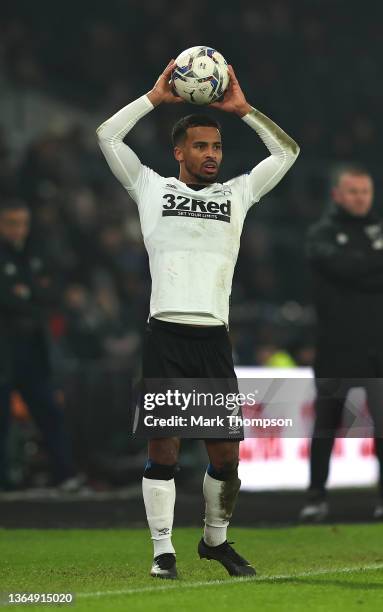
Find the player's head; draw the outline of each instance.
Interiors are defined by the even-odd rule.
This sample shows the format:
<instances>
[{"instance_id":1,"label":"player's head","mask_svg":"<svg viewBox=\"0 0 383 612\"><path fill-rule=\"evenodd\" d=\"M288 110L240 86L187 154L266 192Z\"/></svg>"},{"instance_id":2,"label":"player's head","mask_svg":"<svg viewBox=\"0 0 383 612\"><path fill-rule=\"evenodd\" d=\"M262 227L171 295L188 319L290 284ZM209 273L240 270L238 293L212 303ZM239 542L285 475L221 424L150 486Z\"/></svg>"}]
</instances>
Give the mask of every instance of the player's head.
<instances>
[{"instance_id":1,"label":"player's head","mask_svg":"<svg viewBox=\"0 0 383 612\"><path fill-rule=\"evenodd\" d=\"M26 204L21 200L15 200L11 199L0 203L0 239L17 247L19 247L23 245L29 233L30 227L30 213Z\"/></svg>"},{"instance_id":2,"label":"player's head","mask_svg":"<svg viewBox=\"0 0 383 612\"><path fill-rule=\"evenodd\" d=\"M353 216L365 216L370 210L372 206L374 190L373 180L369 172L362 167L352 166L345 166L335 174L332 191L332 196L335 203L339 206L343 208Z\"/></svg>"},{"instance_id":3,"label":"player's head","mask_svg":"<svg viewBox=\"0 0 383 612\"><path fill-rule=\"evenodd\" d=\"M172 132L175 159L180 163L180 180L189 183L199 183L203 184L214 183L217 177L222 159L222 152L221 129L219 123L210 117L205 115L194 114L181 118L174 126Z\"/></svg>"}]
</instances>

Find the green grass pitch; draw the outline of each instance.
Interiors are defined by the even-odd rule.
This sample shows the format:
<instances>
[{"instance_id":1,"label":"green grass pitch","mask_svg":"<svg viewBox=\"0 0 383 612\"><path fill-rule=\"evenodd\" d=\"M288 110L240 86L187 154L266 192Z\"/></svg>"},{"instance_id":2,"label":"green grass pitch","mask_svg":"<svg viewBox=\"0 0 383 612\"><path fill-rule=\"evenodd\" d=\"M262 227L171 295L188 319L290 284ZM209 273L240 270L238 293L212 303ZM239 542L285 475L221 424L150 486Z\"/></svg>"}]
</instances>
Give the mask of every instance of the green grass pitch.
<instances>
[{"instance_id":1,"label":"green grass pitch","mask_svg":"<svg viewBox=\"0 0 383 612\"><path fill-rule=\"evenodd\" d=\"M179 581L166 581L150 578L148 574L151 563L151 544L146 530L0 530L0 592L75 592L76 599L75 605L59 607L76 611L178 611L208 612L265 611L287 612L304 611L359 611L378 612L383 610L383 524L300 527L277 529L251 529L231 528L230 539L235 541L236 548L256 566L258 575L255 579L231 579L217 562L199 559L195 550L202 531L196 528L176 529L174 536L180 577ZM35 610L46 610L58 607L50 605L31 606Z\"/></svg>"}]
</instances>

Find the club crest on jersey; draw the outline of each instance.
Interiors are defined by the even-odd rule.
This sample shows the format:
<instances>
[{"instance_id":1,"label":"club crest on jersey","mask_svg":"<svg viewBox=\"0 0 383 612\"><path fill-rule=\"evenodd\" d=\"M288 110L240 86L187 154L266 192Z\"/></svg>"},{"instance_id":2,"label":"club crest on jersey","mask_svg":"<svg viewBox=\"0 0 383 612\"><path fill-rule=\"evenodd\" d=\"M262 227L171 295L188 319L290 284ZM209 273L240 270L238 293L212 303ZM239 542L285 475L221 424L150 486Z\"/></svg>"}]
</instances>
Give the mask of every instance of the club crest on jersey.
<instances>
[{"instance_id":1,"label":"club crest on jersey","mask_svg":"<svg viewBox=\"0 0 383 612\"><path fill-rule=\"evenodd\" d=\"M163 196L164 201L162 207L162 216L177 216L210 219L230 223L231 217L231 200L225 202L219 203L212 201L205 201L180 195L176 195L172 193L168 193Z\"/></svg>"},{"instance_id":2,"label":"club crest on jersey","mask_svg":"<svg viewBox=\"0 0 383 612\"><path fill-rule=\"evenodd\" d=\"M226 196L228 195L232 195L232 191L230 187L226 186L223 186L223 187L219 189L212 192L214 194L218 194Z\"/></svg>"}]
</instances>

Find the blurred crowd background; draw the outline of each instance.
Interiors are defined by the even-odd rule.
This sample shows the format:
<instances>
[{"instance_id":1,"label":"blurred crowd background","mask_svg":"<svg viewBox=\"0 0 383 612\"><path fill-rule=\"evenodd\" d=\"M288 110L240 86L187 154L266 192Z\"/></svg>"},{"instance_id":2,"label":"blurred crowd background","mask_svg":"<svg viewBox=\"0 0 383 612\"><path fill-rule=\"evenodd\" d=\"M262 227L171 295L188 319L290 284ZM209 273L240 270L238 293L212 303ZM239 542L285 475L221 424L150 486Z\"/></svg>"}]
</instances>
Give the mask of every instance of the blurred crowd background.
<instances>
[{"instance_id":1,"label":"blurred crowd background","mask_svg":"<svg viewBox=\"0 0 383 612\"><path fill-rule=\"evenodd\" d=\"M95 409L120 412L126 372L137 376L140 352L140 337L149 311L150 277L135 205L112 175L98 149L95 134L98 125L125 104L149 90L163 67L184 48L203 43L219 49L234 68L249 101L280 124L301 145L301 157L281 184L248 213L233 287L230 331L237 365L263 365L277 353L285 364L308 365L312 364L315 322L310 293L310 280L304 254L305 231L329 204L329 179L337 164L349 161L364 163L376 180L378 205L381 189L379 158L382 130L379 124L383 60L380 49L383 32L383 7L373 1L362 13L356 0L242 1L238 3L223 1L176 3L166 0L110 0L106 3L15 0L1 8L0 37L0 198L19 197L27 202L33 212L33 239L42 246L60 283L61 295L51 315L50 326L58 387L66 387L66 401L84 406L76 431L83 429L79 454L85 453L85 438L100 450L100 439L106 440L105 429L93 415ZM128 139L142 161L168 177L178 173L170 145L170 128L179 115L195 111L191 106L160 107L139 123ZM250 169L268 153L253 133L235 117L222 114L224 149L223 180ZM115 449L126 444L115 431L112 444Z\"/></svg>"}]
</instances>

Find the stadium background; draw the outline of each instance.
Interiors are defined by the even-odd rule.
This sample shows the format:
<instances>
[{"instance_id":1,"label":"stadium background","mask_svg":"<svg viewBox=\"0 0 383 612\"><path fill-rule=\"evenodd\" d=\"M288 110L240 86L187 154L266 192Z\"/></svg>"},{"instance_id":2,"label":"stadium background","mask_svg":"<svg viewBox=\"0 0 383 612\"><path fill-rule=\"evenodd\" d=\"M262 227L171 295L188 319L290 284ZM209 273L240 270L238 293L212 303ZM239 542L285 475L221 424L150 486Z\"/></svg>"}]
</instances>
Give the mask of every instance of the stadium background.
<instances>
[{"instance_id":1,"label":"stadium background","mask_svg":"<svg viewBox=\"0 0 383 612\"><path fill-rule=\"evenodd\" d=\"M311 303L309 278L304 255L304 237L307 226L317 218L328 202L329 176L337 164L347 161L364 163L375 176L379 206L381 186L379 153L382 131L379 123L382 82L382 7L370 2L371 10L361 13L357 1L314 1L220 2L178 4L168 1L111 0L99 4L88 1L62 3L17 1L3 7L0 28L0 198L18 195L28 202L33 212L33 233L43 244L61 282L61 297L50 322L57 389L65 405L79 466L99 489L138 480L145 454L141 443L127 439L125 401L128 377L137 375L140 352L140 335L147 317L150 281L135 205L110 172L96 145L95 128L116 110L148 90L167 61L185 48L200 43L217 47L233 65L249 101L270 116L298 141L303 151L292 172L247 217L232 293L231 330L236 365L262 365L276 349L285 351L297 365L310 365L313 357L314 312ZM167 176L178 171L171 153L169 135L172 124L182 113L192 112L192 108L162 106L135 127L129 141L142 160ZM46 483L47 467L37 434L16 396L12 449L15 481L36 485ZM224 179L248 170L265 156L265 148L236 117L218 114L224 130ZM202 461L198 451L185 444L185 475Z\"/></svg>"}]
</instances>

